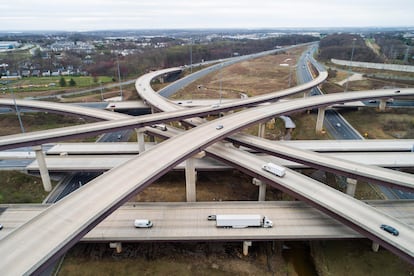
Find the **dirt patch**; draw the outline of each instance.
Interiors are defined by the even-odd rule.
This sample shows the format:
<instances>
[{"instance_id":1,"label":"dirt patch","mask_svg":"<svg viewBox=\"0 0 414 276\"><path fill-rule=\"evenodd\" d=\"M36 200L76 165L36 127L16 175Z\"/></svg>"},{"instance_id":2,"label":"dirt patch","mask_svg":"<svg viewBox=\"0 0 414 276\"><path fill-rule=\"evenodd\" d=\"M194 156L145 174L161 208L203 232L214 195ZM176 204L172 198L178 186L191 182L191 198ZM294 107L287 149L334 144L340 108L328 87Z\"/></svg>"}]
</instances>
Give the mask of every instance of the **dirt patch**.
<instances>
[{"instance_id":1,"label":"dirt patch","mask_svg":"<svg viewBox=\"0 0 414 276\"><path fill-rule=\"evenodd\" d=\"M220 86L222 98L239 98L241 92L250 96L259 95L284 89L289 88L289 73L291 78L291 86L295 85L296 81L295 79L296 73L287 66L281 66L281 64L296 64L296 53L288 53L268 56L249 61L241 62L224 68L200 79L181 90L172 97L175 99L190 99L191 97L199 99L216 98L220 98Z\"/></svg>"}]
</instances>

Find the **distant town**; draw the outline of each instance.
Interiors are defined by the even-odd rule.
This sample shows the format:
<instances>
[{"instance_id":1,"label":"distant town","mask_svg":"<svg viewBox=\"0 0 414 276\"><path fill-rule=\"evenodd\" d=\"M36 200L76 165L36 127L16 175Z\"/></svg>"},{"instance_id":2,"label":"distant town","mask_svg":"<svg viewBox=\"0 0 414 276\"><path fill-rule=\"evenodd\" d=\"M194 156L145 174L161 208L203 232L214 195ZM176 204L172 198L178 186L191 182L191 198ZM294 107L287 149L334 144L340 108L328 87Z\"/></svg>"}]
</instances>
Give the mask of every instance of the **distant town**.
<instances>
[{"instance_id":1,"label":"distant town","mask_svg":"<svg viewBox=\"0 0 414 276\"><path fill-rule=\"evenodd\" d=\"M30 77L102 75L116 76L114 67L120 64L122 76L139 74L151 67L162 67L174 65L180 65L174 60L183 60L174 57L180 47L185 49L183 55L187 56L188 63L193 62L201 62L213 58L222 58L242 54L246 54L238 42L245 41L263 41L278 38L281 44L305 42L313 40L318 40L329 34L348 32L370 37L381 36L393 41L389 49L383 55L401 59L406 63L412 63L413 57L413 50L411 46L414 36L414 28L392 29L388 28L382 29L377 28L369 29L347 29L297 30L293 29L281 30L157 30L122 31L79 32L68 32L0 33L0 75L3 80ZM203 46L224 41L229 42L235 42L215 56L210 53L201 54ZM143 67L143 61L136 63L132 66L128 60L132 60L136 57L148 56L149 52L153 57L151 64L147 64ZM157 49L163 49L176 47L174 54L169 53L167 59L163 58L162 62L156 56ZM300 41L279 39L289 37L301 37ZM192 47L192 60L188 57L189 47ZM303 37L307 37L304 41Z\"/></svg>"}]
</instances>

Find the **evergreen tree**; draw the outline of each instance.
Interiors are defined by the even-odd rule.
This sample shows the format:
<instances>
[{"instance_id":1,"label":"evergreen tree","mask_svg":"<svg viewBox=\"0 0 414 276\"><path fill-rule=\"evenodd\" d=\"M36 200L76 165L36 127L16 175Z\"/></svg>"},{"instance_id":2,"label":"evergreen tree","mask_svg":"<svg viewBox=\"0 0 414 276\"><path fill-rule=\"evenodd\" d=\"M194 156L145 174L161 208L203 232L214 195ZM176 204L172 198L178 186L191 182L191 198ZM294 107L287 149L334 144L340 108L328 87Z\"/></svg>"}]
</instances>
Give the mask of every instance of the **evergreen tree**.
<instances>
[{"instance_id":1,"label":"evergreen tree","mask_svg":"<svg viewBox=\"0 0 414 276\"><path fill-rule=\"evenodd\" d=\"M59 81L59 85L62 87L64 87L68 84L66 84L66 81L62 76Z\"/></svg>"},{"instance_id":2,"label":"evergreen tree","mask_svg":"<svg viewBox=\"0 0 414 276\"><path fill-rule=\"evenodd\" d=\"M69 82L69 86L72 86L70 87L76 86L76 83L73 79L72 77Z\"/></svg>"}]
</instances>

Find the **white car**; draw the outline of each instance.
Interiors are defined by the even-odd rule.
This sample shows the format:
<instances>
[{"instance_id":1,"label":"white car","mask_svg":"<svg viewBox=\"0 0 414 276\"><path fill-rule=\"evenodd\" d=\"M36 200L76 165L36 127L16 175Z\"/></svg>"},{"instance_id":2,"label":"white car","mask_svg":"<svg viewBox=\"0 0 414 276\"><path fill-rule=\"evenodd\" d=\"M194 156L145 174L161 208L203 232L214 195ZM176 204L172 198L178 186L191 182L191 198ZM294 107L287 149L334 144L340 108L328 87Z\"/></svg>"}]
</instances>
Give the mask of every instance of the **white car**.
<instances>
[{"instance_id":1,"label":"white car","mask_svg":"<svg viewBox=\"0 0 414 276\"><path fill-rule=\"evenodd\" d=\"M134 224L135 227L138 228L150 228L154 225L153 224L150 220L146 219L135 219Z\"/></svg>"}]
</instances>

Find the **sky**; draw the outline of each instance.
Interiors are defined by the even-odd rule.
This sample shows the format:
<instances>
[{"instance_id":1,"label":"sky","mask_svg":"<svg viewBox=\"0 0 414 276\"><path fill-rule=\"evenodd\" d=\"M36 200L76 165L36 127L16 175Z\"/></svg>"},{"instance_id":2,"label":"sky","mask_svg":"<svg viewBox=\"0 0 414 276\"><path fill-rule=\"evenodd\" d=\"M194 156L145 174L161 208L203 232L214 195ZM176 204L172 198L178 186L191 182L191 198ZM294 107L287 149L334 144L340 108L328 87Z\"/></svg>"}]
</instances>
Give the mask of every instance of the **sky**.
<instances>
[{"instance_id":1,"label":"sky","mask_svg":"<svg viewBox=\"0 0 414 276\"><path fill-rule=\"evenodd\" d=\"M54 30L71 31L143 29L172 29L245 28L292 28L317 27L414 27L414 0L266 0L136 0L72 0L68 1L46 0L0 0L0 31Z\"/></svg>"}]
</instances>

